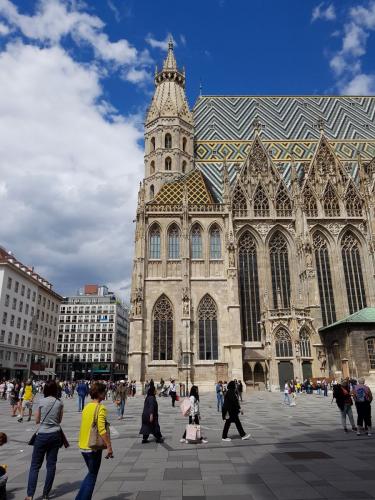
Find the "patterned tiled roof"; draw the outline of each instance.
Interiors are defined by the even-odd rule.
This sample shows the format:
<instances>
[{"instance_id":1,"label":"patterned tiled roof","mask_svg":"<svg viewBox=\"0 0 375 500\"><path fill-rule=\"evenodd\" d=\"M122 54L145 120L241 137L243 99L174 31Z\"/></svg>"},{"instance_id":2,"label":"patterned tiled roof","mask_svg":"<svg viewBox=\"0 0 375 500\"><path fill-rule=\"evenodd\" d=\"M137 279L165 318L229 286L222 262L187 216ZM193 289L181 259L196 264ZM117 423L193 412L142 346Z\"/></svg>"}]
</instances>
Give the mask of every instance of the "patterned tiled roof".
<instances>
[{"instance_id":1,"label":"patterned tiled roof","mask_svg":"<svg viewBox=\"0 0 375 500\"><path fill-rule=\"evenodd\" d=\"M202 174L199 170L195 169L185 176L175 181L164 184L152 203L160 205L167 204L178 205L182 204L185 190L186 189L187 200L189 204L202 204L202 205L215 203L214 202L213 198L207 187Z\"/></svg>"},{"instance_id":2,"label":"patterned tiled roof","mask_svg":"<svg viewBox=\"0 0 375 500\"><path fill-rule=\"evenodd\" d=\"M215 195L220 199L222 190L221 173L223 159L226 158L231 181L233 181L240 166L247 156L254 136L254 122L259 121L259 135L268 152L287 182L289 178L292 156L296 164L297 172L302 172L310 163L314 155L320 135L319 121L323 120L325 133L336 154L348 171L356 178L358 167L358 153L365 162L375 157L375 97L311 96L200 96L194 106L195 136L195 164L203 173Z\"/></svg>"}]
</instances>

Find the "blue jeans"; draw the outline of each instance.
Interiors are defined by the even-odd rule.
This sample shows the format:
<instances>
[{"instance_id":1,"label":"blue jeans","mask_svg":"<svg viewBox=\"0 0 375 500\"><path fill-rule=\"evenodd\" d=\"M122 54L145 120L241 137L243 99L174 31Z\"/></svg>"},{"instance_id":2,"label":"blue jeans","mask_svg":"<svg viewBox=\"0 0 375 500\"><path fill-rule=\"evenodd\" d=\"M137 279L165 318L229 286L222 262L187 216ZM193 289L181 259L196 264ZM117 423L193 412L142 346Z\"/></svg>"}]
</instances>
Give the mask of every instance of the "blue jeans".
<instances>
[{"instance_id":1,"label":"blue jeans","mask_svg":"<svg viewBox=\"0 0 375 500\"><path fill-rule=\"evenodd\" d=\"M39 471L43 463L45 455L46 457L46 466L47 472L43 492L43 496L47 496L51 491L55 475L58 451L62 443L61 435L59 431L58 432L48 433L41 433L37 435L34 445L33 450L31 463L28 480L27 493L28 496L32 497L34 496L37 484Z\"/></svg>"},{"instance_id":2,"label":"blue jeans","mask_svg":"<svg viewBox=\"0 0 375 500\"><path fill-rule=\"evenodd\" d=\"M124 415L125 405L125 400L122 400L121 398L120 403L117 408L118 415L119 417Z\"/></svg>"},{"instance_id":3,"label":"blue jeans","mask_svg":"<svg viewBox=\"0 0 375 500\"><path fill-rule=\"evenodd\" d=\"M217 393L217 410L220 411L222 410L223 402L223 394L221 393Z\"/></svg>"},{"instance_id":4,"label":"blue jeans","mask_svg":"<svg viewBox=\"0 0 375 500\"><path fill-rule=\"evenodd\" d=\"M289 393L284 393L284 403L287 403L289 405L291 404L290 397Z\"/></svg>"},{"instance_id":5,"label":"blue jeans","mask_svg":"<svg viewBox=\"0 0 375 500\"><path fill-rule=\"evenodd\" d=\"M101 463L102 455L102 450L98 450L87 453L81 453L84 459L88 469L88 473L82 483L79 491L75 499L76 500L91 500L94 490L95 486Z\"/></svg>"},{"instance_id":6,"label":"blue jeans","mask_svg":"<svg viewBox=\"0 0 375 500\"><path fill-rule=\"evenodd\" d=\"M78 395L78 411L82 411L84 409L85 399L86 396L84 396Z\"/></svg>"}]
</instances>

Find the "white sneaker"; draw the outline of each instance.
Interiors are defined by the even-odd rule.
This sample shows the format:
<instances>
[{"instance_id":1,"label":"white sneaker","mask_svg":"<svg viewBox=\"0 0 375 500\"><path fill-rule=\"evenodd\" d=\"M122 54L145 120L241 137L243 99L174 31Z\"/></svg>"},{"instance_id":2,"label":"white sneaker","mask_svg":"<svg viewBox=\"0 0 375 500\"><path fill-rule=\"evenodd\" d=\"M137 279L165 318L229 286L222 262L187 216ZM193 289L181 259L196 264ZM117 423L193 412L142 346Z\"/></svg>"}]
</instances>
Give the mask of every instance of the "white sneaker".
<instances>
[{"instance_id":1,"label":"white sneaker","mask_svg":"<svg viewBox=\"0 0 375 500\"><path fill-rule=\"evenodd\" d=\"M371 432L368 432L367 434L370 438L372 436Z\"/></svg>"},{"instance_id":2,"label":"white sneaker","mask_svg":"<svg viewBox=\"0 0 375 500\"><path fill-rule=\"evenodd\" d=\"M227 442L231 441L231 438L227 437L228 438L222 438L222 441L226 441Z\"/></svg>"},{"instance_id":3,"label":"white sneaker","mask_svg":"<svg viewBox=\"0 0 375 500\"><path fill-rule=\"evenodd\" d=\"M207 439L203 439L202 438L201 443L207 444L208 442L208 440Z\"/></svg>"},{"instance_id":4,"label":"white sneaker","mask_svg":"<svg viewBox=\"0 0 375 500\"><path fill-rule=\"evenodd\" d=\"M187 443L187 440L183 438L181 440L180 438L180 443Z\"/></svg>"},{"instance_id":5,"label":"white sneaker","mask_svg":"<svg viewBox=\"0 0 375 500\"><path fill-rule=\"evenodd\" d=\"M241 438L242 440L246 440L250 439L251 435L252 434L248 434L246 435Z\"/></svg>"}]
</instances>

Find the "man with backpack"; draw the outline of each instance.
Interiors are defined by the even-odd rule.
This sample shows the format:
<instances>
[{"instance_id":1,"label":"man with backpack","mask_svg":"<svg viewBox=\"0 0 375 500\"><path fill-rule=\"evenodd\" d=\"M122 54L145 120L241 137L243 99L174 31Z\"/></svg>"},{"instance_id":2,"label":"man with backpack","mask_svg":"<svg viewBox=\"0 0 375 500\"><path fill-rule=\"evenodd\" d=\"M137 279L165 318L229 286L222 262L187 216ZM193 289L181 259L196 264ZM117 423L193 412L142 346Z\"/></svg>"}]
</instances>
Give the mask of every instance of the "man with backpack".
<instances>
[{"instance_id":1,"label":"man with backpack","mask_svg":"<svg viewBox=\"0 0 375 500\"><path fill-rule=\"evenodd\" d=\"M353 432L357 431L357 427L355 426L352 408L353 403L352 398L350 391L350 386L349 379L343 379L340 384L336 384L333 388L333 397L332 402L334 398L339 409L340 408L342 425L346 433L348 430L346 423L346 417L348 417L352 428Z\"/></svg>"},{"instance_id":2,"label":"man with backpack","mask_svg":"<svg viewBox=\"0 0 375 500\"><path fill-rule=\"evenodd\" d=\"M372 425L371 418L371 403L373 398L372 393L369 387L365 383L365 379L362 377L360 377L357 384L353 386L353 391L352 391L357 411L357 435L360 436L362 431L367 431L367 435L371 437L371 429Z\"/></svg>"}]
</instances>

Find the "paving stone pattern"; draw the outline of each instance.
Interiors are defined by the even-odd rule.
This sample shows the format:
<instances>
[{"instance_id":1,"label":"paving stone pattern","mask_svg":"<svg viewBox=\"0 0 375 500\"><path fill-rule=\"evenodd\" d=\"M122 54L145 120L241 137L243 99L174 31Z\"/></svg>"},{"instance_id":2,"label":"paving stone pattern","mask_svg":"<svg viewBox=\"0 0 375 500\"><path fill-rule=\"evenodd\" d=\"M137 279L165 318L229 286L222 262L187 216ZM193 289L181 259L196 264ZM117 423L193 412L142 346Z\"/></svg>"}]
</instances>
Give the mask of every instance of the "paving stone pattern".
<instances>
[{"instance_id":1,"label":"paving stone pattern","mask_svg":"<svg viewBox=\"0 0 375 500\"><path fill-rule=\"evenodd\" d=\"M107 402L109 413L115 458L111 460L103 460L93 500L245 500L371 499L375 497L375 438L364 436L358 437L353 433L345 434L341 428L338 410L335 404L331 404L331 397L300 395L295 408L282 405L282 395L258 392L245 396L243 405L244 415L241 419L244 427L253 437L248 441L241 441L234 426L230 429L231 442L221 442L222 420L216 408L215 394L201 396L202 425L208 444L183 444L179 442L187 420L181 416L179 408L172 408L169 398L158 398L162 432L166 443L160 444L153 442L142 444L138 434L144 397L140 396L128 400L124 421L118 421L113 403ZM0 401L0 429L8 434L9 443L0 449L0 463L7 463L10 478L8 483L9 499L24 500L25 490L32 449L27 443L36 426L26 422L20 423L10 416L9 403ZM81 416L76 410L76 400L64 400L65 408L63 428L71 444L71 448L60 450L52 498L73 500L86 471L76 443ZM44 466L40 474L36 499L41 498L42 484L45 475Z\"/></svg>"}]
</instances>

